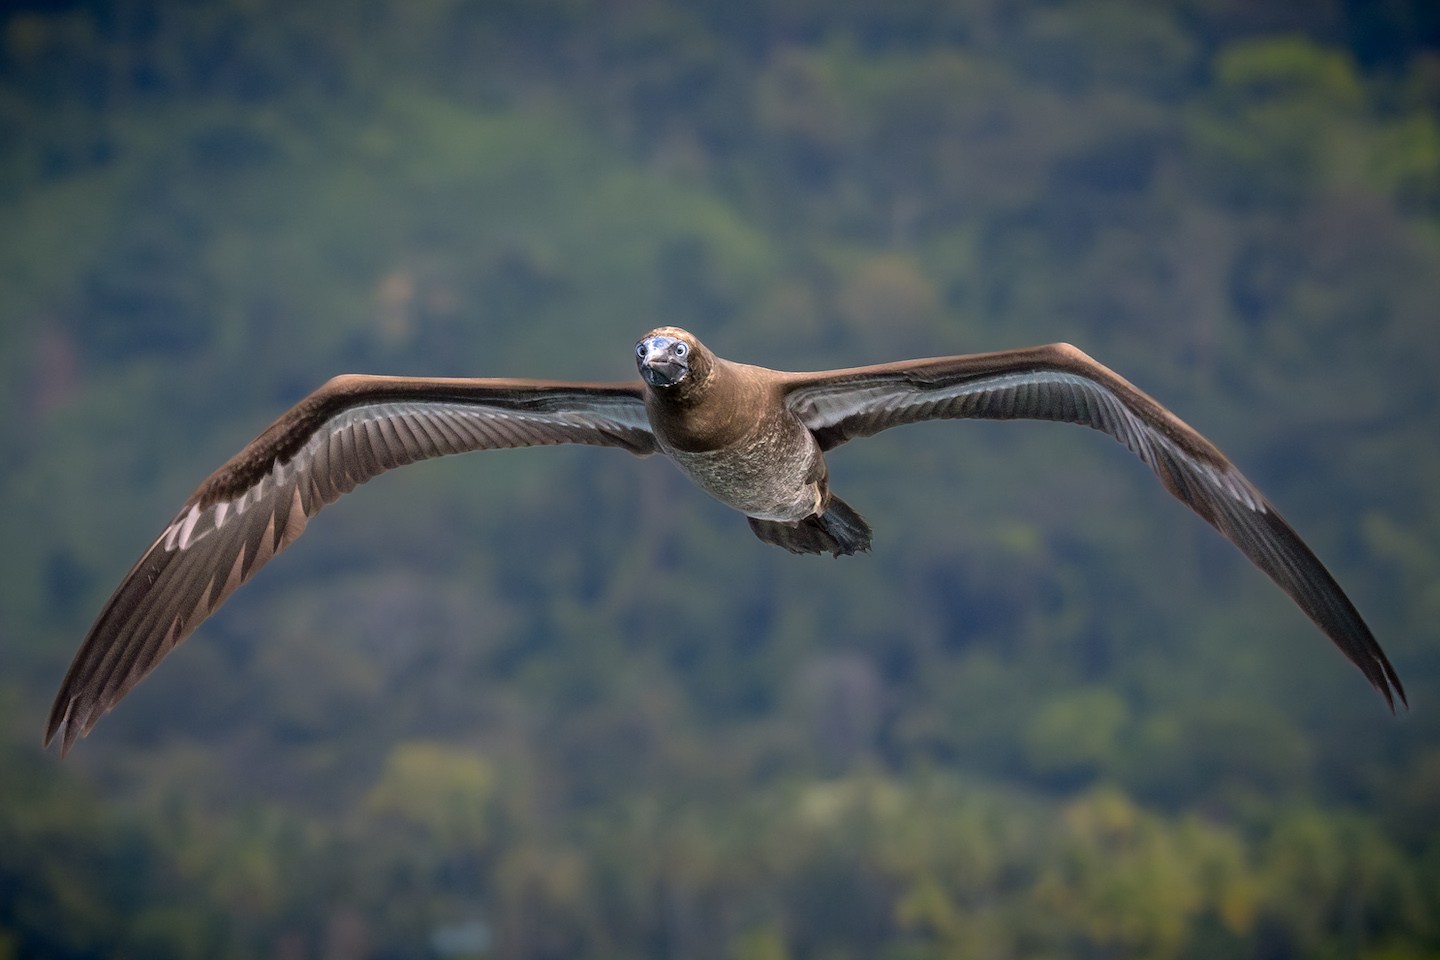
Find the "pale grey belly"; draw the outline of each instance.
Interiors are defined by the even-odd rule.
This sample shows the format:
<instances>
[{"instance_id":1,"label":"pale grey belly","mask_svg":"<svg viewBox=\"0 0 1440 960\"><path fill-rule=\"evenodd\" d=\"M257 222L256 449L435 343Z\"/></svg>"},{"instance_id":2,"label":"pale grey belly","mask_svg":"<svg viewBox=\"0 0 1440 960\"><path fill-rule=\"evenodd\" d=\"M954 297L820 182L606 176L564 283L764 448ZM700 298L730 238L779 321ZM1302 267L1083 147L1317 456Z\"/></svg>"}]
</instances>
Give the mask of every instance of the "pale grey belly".
<instances>
[{"instance_id":1,"label":"pale grey belly","mask_svg":"<svg viewBox=\"0 0 1440 960\"><path fill-rule=\"evenodd\" d=\"M769 520L792 521L801 519L815 512L818 505L817 483L805 479L811 476L815 458L821 455L806 431L800 438L773 434L750 438L722 451L686 452L670 449L665 451L698 486L720 501L750 516Z\"/></svg>"}]
</instances>

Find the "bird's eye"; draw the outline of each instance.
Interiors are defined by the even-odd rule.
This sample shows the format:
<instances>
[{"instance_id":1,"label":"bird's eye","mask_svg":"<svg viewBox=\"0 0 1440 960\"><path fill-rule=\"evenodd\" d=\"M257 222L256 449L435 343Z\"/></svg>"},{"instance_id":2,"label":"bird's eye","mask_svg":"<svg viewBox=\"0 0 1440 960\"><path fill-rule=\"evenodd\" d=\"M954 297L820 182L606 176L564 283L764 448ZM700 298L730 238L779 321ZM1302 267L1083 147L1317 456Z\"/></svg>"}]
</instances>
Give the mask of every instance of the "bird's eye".
<instances>
[{"instance_id":1,"label":"bird's eye","mask_svg":"<svg viewBox=\"0 0 1440 960\"><path fill-rule=\"evenodd\" d=\"M688 351L688 346L683 342L678 342L675 347L675 353L677 357L683 357L687 355Z\"/></svg>"},{"instance_id":2,"label":"bird's eye","mask_svg":"<svg viewBox=\"0 0 1440 960\"><path fill-rule=\"evenodd\" d=\"M643 358L647 352L645 343L641 343L637 344L636 351L637 357Z\"/></svg>"}]
</instances>

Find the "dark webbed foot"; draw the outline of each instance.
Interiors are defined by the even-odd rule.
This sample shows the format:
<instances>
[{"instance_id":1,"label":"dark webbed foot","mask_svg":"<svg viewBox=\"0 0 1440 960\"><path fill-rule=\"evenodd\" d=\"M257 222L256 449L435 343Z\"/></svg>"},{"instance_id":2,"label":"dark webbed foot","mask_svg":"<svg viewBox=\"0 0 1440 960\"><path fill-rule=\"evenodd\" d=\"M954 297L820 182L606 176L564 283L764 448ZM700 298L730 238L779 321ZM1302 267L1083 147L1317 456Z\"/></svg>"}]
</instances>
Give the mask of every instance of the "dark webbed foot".
<instances>
[{"instance_id":1,"label":"dark webbed foot","mask_svg":"<svg viewBox=\"0 0 1440 960\"><path fill-rule=\"evenodd\" d=\"M785 548L795 554L817 554L830 553L835 557L869 551L873 532L868 523L853 509L832 494L825 513L794 522L764 520L747 517L750 526L760 540Z\"/></svg>"}]
</instances>

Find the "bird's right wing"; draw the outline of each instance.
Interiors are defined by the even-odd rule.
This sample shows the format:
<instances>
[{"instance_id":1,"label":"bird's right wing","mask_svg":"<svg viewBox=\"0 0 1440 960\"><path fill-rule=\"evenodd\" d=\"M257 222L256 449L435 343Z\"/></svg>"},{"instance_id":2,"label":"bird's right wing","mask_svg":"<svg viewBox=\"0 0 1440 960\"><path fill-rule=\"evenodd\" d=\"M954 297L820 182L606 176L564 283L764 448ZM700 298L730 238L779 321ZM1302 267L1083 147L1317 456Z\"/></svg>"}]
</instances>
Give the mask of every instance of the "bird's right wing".
<instances>
[{"instance_id":1,"label":"bird's right wing","mask_svg":"<svg viewBox=\"0 0 1440 960\"><path fill-rule=\"evenodd\" d=\"M295 540L320 508L382 472L417 461L460 452L568 443L617 446L642 456L657 450L645 411L641 384L586 384L517 380L436 379L347 376L332 380L292 409L202 484L127 575L103 609L72 662L52 708L44 737L46 745L63 727L62 754L260 567Z\"/></svg>"}]
</instances>

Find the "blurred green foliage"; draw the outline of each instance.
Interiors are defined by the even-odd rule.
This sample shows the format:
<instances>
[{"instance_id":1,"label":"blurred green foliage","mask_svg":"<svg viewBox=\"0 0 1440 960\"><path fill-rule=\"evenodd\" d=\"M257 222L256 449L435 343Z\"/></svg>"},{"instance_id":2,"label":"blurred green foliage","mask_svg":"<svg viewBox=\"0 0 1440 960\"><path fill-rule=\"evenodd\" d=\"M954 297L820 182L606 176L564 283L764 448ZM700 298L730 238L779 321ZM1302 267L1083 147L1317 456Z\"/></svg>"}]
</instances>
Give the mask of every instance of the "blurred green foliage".
<instances>
[{"instance_id":1,"label":"blurred green foliage","mask_svg":"<svg viewBox=\"0 0 1440 960\"><path fill-rule=\"evenodd\" d=\"M1072 0L600 4L589 0L23 1L0 11L0 611L0 957L679 957L760 959L1440 957L1440 404L1440 21L1429 3ZM593 449L520 451L415 465L348 496L133 693L63 765L36 745L50 694L103 598L192 487L291 403L337 372L632 379L632 339L666 321L688 326L726 357L797 370L1068 340L1130 377L1214 439L1290 518L1355 598L1399 668L1416 709L1396 719L1274 588L1111 443L1068 426L939 424L886 434L830 455L835 487L876 525L875 555L833 564L768 548L664 464Z\"/></svg>"}]
</instances>

